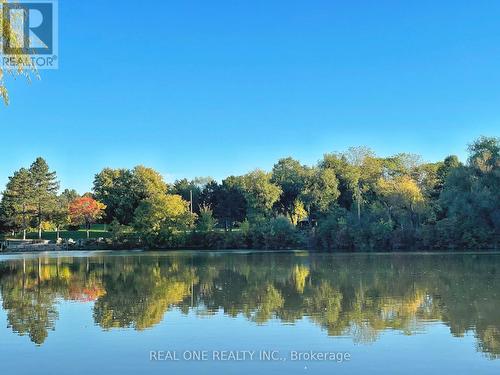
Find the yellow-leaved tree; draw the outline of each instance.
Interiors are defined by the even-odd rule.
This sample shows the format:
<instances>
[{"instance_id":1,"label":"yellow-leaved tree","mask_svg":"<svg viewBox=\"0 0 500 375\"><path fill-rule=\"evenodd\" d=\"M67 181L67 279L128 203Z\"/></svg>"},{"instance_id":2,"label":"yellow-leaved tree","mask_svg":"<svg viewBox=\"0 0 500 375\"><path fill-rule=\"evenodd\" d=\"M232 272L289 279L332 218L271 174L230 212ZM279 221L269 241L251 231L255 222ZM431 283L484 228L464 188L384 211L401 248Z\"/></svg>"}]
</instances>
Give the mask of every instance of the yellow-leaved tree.
<instances>
[{"instance_id":1,"label":"yellow-leaved tree","mask_svg":"<svg viewBox=\"0 0 500 375\"><path fill-rule=\"evenodd\" d=\"M23 44L22 24L23 20L22 13L18 12L10 12L8 19L4 19L4 6L10 1L4 0L0 0L0 98L7 106L9 103L9 96L5 81L8 75L14 78L19 76L24 77L29 81L34 77L39 78L37 70L30 57L29 51L24 49L19 53L14 56L6 56L3 50L4 42L11 46L22 46ZM8 64L4 63L8 57Z\"/></svg>"},{"instance_id":2,"label":"yellow-leaved tree","mask_svg":"<svg viewBox=\"0 0 500 375\"><path fill-rule=\"evenodd\" d=\"M386 179L380 178L377 183L377 190L382 202L388 210L389 220L392 221L394 215L398 210L402 214L406 212L410 214L410 220L413 226L415 223L415 216L422 210L424 202L424 197L417 183L411 178L407 176L400 176L390 179ZM399 221L402 228L403 226L403 221Z\"/></svg>"}]
</instances>

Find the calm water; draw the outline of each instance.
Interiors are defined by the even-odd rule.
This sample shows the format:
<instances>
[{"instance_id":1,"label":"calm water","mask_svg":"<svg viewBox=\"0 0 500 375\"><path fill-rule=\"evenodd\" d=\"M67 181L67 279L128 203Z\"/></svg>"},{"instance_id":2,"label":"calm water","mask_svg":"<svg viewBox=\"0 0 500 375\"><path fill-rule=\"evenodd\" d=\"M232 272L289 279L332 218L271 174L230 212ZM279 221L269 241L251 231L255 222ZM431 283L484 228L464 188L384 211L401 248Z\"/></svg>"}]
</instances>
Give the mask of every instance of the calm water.
<instances>
[{"instance_id":1,"label":"calm water","mask_svg":"<svg viewBox=\"0 0 500 375\"><path fill-rule=\"evenodd\" d=\"M337 255L298 253L207 253L191 252L159 253L111 253L95 252L52 255L0 256L0 366L4 374L187 374L191 373L222 374L330 374L334 373L427 374L500 374L500 254L447 254ZM338 353L323 360L293 360L300 354L307 357L312 352ZM151 361L151 355L170 360Z\"/></svg>"}]
</instances>

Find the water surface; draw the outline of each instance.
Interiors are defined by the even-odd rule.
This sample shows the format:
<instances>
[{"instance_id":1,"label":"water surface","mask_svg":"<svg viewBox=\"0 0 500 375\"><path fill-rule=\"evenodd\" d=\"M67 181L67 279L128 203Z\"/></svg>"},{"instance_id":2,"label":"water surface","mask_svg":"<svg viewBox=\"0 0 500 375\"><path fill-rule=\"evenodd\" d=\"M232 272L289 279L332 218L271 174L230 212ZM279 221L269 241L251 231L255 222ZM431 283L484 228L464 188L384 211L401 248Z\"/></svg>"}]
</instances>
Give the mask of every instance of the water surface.
<instances>
[{"instance_id":1,"label":"water surface","mask_svg":"<svg viewBox=\"0 0 500 375\"><path fill-rule=\"evenodd\" d=\"M305 252L215 252L123 253L94 252L0 256L0 361L3 373L10 374L181 374L185 373L228 374L299 374L366 373L385 374L500 373L500 254L313 254ZM308 353L312 351L348 355L341 360L293 360L292 353ZM150 360L159 352L171 357L163 361ZM237 355L223 360L223 353ZM272 358L262 359L262 350Z\"/></svg>"}]
</instances>

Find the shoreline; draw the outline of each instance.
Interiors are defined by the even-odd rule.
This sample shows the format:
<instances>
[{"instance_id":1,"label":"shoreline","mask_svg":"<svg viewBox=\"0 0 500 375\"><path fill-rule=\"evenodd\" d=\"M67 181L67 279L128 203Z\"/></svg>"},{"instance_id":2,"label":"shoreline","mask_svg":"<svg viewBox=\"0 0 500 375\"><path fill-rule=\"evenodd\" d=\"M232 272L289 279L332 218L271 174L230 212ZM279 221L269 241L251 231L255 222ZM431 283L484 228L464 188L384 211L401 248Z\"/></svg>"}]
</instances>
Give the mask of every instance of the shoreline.
<instances>
[{"instance_id":1,"label":"shoreline","mask_svg":"<svg viewBox=\"0 0 500 375\"><path fill-rule=\"evenodd\" d=\"M73 256L81 254L87 256L90 254L101 253L120 255L129 254L169 254L173 253L188 254L196 253L235 254L274 253L305 253L319 255L417 255L475 255L500 254L500 250L496 249L464 250L449 250L445 249L435 250L413 250L403 251L399 250L393 251L359 251L355 252L343 251L322 251L306 249L204 249L143 249L139 248L135 249L88 249L55 250L53 251L6 251L0 252L0 261L3 255L8 257L20 255L22 256L53 255L57 256L64 255Z\"/></svg>"}]
</instances>

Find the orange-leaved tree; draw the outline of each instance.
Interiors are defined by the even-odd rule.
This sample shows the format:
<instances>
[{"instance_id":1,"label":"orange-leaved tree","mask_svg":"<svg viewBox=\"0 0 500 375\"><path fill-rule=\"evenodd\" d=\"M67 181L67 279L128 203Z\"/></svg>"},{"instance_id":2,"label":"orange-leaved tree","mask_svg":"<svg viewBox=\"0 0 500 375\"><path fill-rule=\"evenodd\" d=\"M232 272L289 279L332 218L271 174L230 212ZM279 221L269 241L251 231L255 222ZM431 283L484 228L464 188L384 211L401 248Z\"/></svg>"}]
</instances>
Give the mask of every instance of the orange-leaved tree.
<instances>
[{"instance_id":1,"label":"orange-leaved tree","mask_svg":"<svg viewBox=\"0 0 500 375\"><path fill-rule=\"evenodd\" d=\"M76 225L85 225L87 233L87 238L89 238L90 225L102 217L106 206L102 203L88 196L77 198L72 201L69 206L69 215L72 223Z\"/></svg>"}]
</instances>

